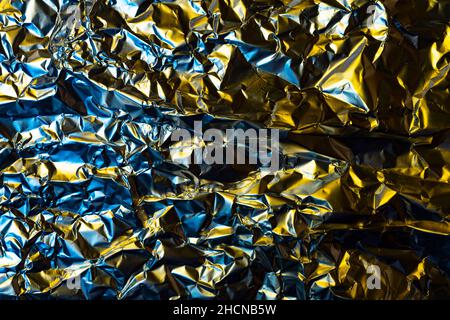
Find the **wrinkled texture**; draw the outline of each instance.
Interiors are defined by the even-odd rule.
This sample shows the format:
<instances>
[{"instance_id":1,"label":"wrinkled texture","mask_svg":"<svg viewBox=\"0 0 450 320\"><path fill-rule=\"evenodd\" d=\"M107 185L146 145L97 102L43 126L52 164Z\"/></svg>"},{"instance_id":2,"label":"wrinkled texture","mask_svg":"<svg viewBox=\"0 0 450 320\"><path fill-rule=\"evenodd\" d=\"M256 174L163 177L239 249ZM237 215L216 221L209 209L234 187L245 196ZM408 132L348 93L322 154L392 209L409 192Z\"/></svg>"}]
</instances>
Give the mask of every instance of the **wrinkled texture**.
<instances>
[{"instance_id":1,"label":"wrinkled texture","mask_svg":"<svg viewBox=\"0 0 450 320\"><path fill-rule=\"evenodd\" d=\"M390 299L421 299L450 298L450 134L449 66L450 54L450 1L438 0L273 0L139 1L119 0L1 0L0 13L0 298L47 299ZM170 137L175 128L192 129L194 120L202 120L204 128L280 128L282 168L273 174L264 173L258 165L183 165L176 162ZM366 267L372 263L381 267L381 290L368 290ZM81 290L67 289L66 280L80 276Z\"/></svg>"}]
</instances>

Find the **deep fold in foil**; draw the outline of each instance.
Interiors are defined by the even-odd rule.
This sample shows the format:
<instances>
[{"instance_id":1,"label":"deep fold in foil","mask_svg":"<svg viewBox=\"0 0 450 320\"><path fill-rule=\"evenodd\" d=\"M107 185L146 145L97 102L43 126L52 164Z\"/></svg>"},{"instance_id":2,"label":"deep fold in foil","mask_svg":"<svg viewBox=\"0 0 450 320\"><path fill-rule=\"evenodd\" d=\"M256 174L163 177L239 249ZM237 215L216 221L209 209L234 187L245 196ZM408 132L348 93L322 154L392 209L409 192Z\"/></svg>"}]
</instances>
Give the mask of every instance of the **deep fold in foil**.
<instances>
[{"instance_id":1,"label":"deep fold in foil","mask_svg":"<svg viewBox=\"0 0 450 320\"><path fill-rule=\"evenodd\" d=\"M0 298L34 299L425 299L450 298L450 134L449 63L450 55L450 2L445 0L291 0L132 1L122 0L28 0L0 2ZM210 128L273 128L281 131L282 169L268 175L255 165L183 165L177 162L170 136L177 127L192 130L195 120ZM367 265L380 266L382 289L370 290L367 286ZM81 289L72 291L65 283L74 277L80 277Z\"/></svg>"}]
</instances>

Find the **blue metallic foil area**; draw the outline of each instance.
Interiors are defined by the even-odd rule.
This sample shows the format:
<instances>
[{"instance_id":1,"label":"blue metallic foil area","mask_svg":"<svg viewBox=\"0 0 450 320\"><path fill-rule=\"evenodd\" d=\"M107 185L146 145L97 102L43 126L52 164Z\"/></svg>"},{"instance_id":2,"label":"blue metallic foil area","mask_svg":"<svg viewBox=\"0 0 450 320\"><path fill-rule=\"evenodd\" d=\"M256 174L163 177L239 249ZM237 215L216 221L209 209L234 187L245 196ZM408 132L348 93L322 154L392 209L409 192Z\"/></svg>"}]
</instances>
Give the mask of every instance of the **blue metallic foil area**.
<instances>
[{"instance_id":1,"label":"blue metallic foil area","mask_svg":"<svg viewBox=\"0 0 450 320\"><path fill-rule=\"evenodd\" d=\"M0 1L0 299L425 299L450 298L450 136L449 63L450 55L450 2L442 0L384 1L352 0L213 0L209 1L47 0ZM264 172L259 165L184 165L176 161L175 143L169 138L177 127L193 131L193 121L202 121L204 128L271 128L280 130L282 167L274 173ZM368 288L368 266L379 266L381 289Z\"/></svg>"}]
</instances>

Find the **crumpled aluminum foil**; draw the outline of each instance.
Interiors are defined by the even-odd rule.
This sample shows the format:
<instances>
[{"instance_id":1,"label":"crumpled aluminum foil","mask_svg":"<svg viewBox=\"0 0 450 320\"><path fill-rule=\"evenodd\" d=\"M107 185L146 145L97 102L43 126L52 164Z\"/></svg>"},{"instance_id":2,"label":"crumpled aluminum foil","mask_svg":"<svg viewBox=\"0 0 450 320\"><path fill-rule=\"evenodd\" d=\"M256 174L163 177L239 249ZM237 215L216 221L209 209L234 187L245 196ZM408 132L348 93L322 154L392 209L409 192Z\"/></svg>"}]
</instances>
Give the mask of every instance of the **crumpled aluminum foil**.
<instances>
[{"instance_id":1,"label":"crumpled aluminum foil","mask_svg":"<svg viewBox=\"0 0 450 320\"><path fill-rule=\"evenodd\" d=\"M350 0L160 0L44 0L0 1L0 298L33 299L401 299L450 298L450 135L449 63L450 57L450 2L442 0L386 1ZM226 128L251 127L280 129L282 169L268 175L255 165L183 165L177 162L170 136L175 128L192 129L193 121L202 121L204 126ZM368 288L368 266L379 266L381 288ZM74 277L79 279L79 289L69 285Z\"/></svg>"}]
</instances>

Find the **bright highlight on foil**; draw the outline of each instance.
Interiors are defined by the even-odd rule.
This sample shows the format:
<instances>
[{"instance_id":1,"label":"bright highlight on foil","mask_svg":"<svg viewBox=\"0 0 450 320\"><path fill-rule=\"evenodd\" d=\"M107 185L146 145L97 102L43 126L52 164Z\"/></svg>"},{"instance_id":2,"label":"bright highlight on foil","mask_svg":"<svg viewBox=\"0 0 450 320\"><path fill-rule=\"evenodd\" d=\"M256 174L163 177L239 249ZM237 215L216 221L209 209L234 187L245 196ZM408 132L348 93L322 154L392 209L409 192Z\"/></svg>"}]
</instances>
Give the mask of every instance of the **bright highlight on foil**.
<instances>
[{"instance_id":1,"label":"bright highlight on foil","mask_svg":"<svg viewBox=\"0 0 450 320\"><path fill-rule=\"evenodd\" d=\"M402 1L398 0L137 0L0 0L0 299L434 299L450 297L450 170L450 102L449 98L450 2L427 0Z\"/></svg>"}]
</instances>

